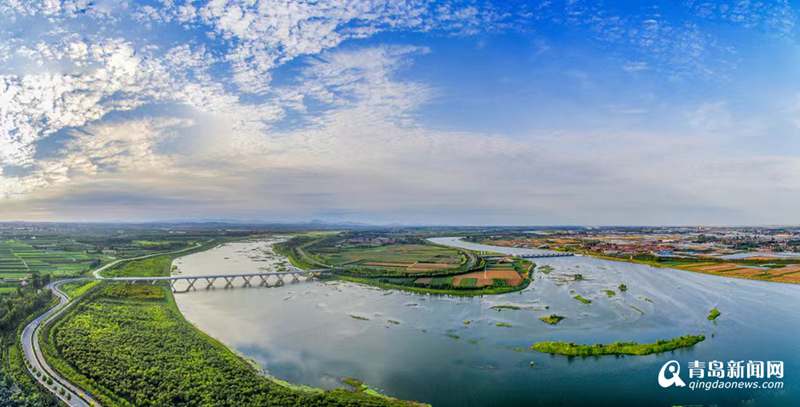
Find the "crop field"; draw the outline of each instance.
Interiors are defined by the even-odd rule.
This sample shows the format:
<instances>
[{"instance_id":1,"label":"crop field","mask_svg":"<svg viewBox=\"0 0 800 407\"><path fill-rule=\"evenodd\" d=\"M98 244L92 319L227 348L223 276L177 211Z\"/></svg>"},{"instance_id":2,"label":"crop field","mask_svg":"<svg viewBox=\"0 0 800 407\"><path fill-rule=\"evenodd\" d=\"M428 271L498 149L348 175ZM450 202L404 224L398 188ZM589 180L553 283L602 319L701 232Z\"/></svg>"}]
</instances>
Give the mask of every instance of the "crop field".
<instances>
[{"instance_id":1,"label":"crop field","mask_svg":"<svg viewBox=\"0 0 800 407\"><path fill-rule=\"evenodd\" d=\"M512 269L488 269L485 271L481 271L458 275L453 278L453 285L460 287L470 286L471 287L485 287L498 284L497 280L502 280L504 285L509 286L516 286L522 283L523 279L518 272Z\"/></svg>"},{"instance_id":2,"label":"crop field","mask_svg":"<svg viewBox=\"0 0 800 407\"><path fill-rule=\"evenodd\" d=\"M305 250L313 257L324 263L335 267L364 268L380 271L392 271L412 274L417 273L422 274L457 269L466 262L466 258L459 250L437 246L421 244L392 244L375 247L369 246L348 246L340 247L334 246L310 247Z\"/></svg>"},{"instance_id":3,"label":"crop field","mask_svg":"<svg viewBox=\"0 0 800 407\"><path fill-rule=\"evenodd\" d=\"M408 404L394 399L374 397L362 392L339 389L325 392L321 390L297 390L283 386L262 375L245 361L216 341L197 330L182 317L166 287L145 285L106 284L89 293L82 303L46 332L47 342L44 347L49 361L63 374L91 392L106 406L222 405L329 406L362 405L379 406Z\"/></svg>"},{"instance_id":4,"label":"crop field","mask_svg":"<svg viewBox=\"0 0 800 407\"><path fill-rule=\"evenodd\" d=\"M517 287L524 283L529 273L532 266L529 262L518 261L514 262L506 261L490 261L486 265L484 270L476 271L455 275L448 278L447 285L456 288L476 288L478 289L490 287ZM416 286L425 286L438 287L444 285L442 281L438 281L434 278L419 278L414 281Z\"/></svg>"},{"instance_id":5,"label":"crop field","mask_svg":"<svg viewBox=\"0 0 800 407\"><path fill-rule=\"evenodd\" d=\"M685 270L731 277L764 280L788 283L800 283L800 264L790 264L777 267L761 267L751 266L735 263L702 263L689 266L685 266L677 267Z\"/></svg>"},{"instance_id":6,"label":"crop field","mask_svg":"<svg viewBox=\"0 0 800 407\"><path fill-rule=\"evenodd\" d=\"M50 240L31 240L25 241L8 239L0 241L0 278L24 278L34 271L44 274L63 275L78 275L90 269L100 261L100 255L88 254L85 248L77 244L66 245L62 242Z\"/></svg>"}]
</instances>

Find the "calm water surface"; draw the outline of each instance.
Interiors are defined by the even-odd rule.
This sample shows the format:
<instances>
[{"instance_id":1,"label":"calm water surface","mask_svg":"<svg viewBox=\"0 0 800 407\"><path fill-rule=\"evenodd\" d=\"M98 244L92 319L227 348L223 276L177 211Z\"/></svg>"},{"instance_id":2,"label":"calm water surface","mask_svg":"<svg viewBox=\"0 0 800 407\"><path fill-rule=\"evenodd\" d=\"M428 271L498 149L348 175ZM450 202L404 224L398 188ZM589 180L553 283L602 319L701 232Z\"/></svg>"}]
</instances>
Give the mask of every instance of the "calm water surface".
<instances>
[{"instance_id":1,"label":"calm water surface","mask_svg":"<svg viewBox=\"0 0 800 407\"><path fill-rule=\"evenodd\" d=\"M341 377L355 377L391 396L428 402L438 406L623 404L628 405L667 405L678 404L780 406L800 405L800 286L732 279L584 257L537 259L536 264L552 266L551 274L535 273L535 281L522 292L478 298L456 298L387 291L346 283L307 282L275 288L218 289L177 295L177 302L187 318L200 328L258 363L271 375L293 382L328 388L341 386ZM684 371L689 360L781 360L785 362L784 390L715 390L661 389L655 379L662 364L671 359L679 360ZM526 351L533 342L544 340L565 340L581 343L624 341L648 342L687 334L705 334L708 339L692 348L659 355L633 357L569 358ZM288 268L285 260L270 251L271 240L230 244L205 252L190 255L176 261L180 273L194 275L245 272ZM477 245L450 238L438 238L436 243L519 254L527 250ZM567 318L555 327L545 324L537 318L554 312ZM723 314L716 322L706 320L709 310L716 306ZM492 305L519 305L520 310L495 311ZM588 306L572 299L577 293L593 301ZM625 282L629 291L620 294L616 286ZM495 326L499 322L511 323L511 328ZM574 274L583 274L583 281L574 281ZM618 293L608 298L606 288Z\"/></svg>"}]
</instances>

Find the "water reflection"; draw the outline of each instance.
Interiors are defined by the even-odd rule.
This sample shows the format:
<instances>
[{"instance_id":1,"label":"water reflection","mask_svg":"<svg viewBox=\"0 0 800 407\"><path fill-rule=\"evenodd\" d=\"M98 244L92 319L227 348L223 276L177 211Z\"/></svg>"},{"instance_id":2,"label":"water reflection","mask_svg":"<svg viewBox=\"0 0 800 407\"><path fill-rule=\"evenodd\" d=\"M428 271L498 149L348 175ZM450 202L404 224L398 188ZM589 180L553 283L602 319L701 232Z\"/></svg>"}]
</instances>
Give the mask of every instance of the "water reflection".
<instances>
[{"instance_id":1,"label":"water reflection","mask_svg":"<svg viewBox=\"0 0 800 407\"><path fill-rule=\"evenodd\" d=\"M478 298L427 296L336 282L315 282L267 288L203 291L176 296L179 306L192 323L262 365L267 372L288 381L329 388L338 386L340 377L353 376L391 395L445 406L514 404L545 405L591 401L650 405L684 403L738 404L753 399L756 405L785 405L798 403L798 350L800 287L755 281L737 280L584 257L537 259L536 263L554 268L549 274L534 273L534 282L522 292ZM665 390L657 386L655 376L665 360L676 359L683 363L714 358L725 360L782 360L786 361L786 390L757 392ZM702 334L709 338L693 348L662 355L640 357L571 359L528 352L529 344L542 340L565 340L587 343L633 340L646 342L688 334ZM179 259L179 269L186 274L208 274L258 271L259 267L286 267L286 261L271 253L271 240L235 243ZM567 318L554 327L537 318L554 312ZM707 312L716 305L724 315L713 324L706 319ZM587 305L573 299L578 294L593 301ZM491 308L500 305L514 305L520 310ZM618 286L626 283L628 290L620 293ZM576 282L574 273L585 277ZM616 291L610 298L605 290Z\"/></svg>"}]
</instances>

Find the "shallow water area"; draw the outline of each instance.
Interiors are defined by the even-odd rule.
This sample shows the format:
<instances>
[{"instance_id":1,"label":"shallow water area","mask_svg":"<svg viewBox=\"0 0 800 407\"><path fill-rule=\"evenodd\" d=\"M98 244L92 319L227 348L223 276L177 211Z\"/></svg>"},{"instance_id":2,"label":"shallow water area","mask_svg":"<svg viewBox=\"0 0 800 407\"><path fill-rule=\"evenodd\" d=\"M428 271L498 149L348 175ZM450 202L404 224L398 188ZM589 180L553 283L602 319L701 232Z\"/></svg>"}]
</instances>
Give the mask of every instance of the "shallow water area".
<instances>
[{"instance_id":1,"label":"shallow water area","mask_svg":"<svg viewBox=\"0 0 800 407\"><path fill-rule=\"evenodd\" d=\"M548 405L615 402L628 405L716 404L721 405L800 405L800 316L796 311L800 303L800 286L732 279L585 257L533 259L539 265L550 265L551 273L534 272L534 282L523 291L503 295L468 298L422 295L339 282L304 282L273 288L244 288L203 290L175 295L179 306L191 322L262 366L268 373L291 382L328 388L341 386L340 378L355 377L391 396L428 402L437 406ZM785 362L784 390L695 390L659 387L656 378L661 365L674 358L685 368L692 360L781 360ZM277 238L229 244L177 260L178 271L186 275L241 273L289 268L287 262L270 250ZM542 340L562 340L585 344L619 341L651 342L688 334L705 334L707 339L694 347L658 355L575 359L529 351L529 345ZM452 238L436 238L436 243L469 248L519 254L526 250L477 245ZM552 313L567 317L556 325L548 325L538 318ZM713 323L706 318L711 308L717 307L723 314ZM587 305L575 299L576 294L593 301ZM618 290L623 282L629 290Z\"/></svg>"}]
</instances>

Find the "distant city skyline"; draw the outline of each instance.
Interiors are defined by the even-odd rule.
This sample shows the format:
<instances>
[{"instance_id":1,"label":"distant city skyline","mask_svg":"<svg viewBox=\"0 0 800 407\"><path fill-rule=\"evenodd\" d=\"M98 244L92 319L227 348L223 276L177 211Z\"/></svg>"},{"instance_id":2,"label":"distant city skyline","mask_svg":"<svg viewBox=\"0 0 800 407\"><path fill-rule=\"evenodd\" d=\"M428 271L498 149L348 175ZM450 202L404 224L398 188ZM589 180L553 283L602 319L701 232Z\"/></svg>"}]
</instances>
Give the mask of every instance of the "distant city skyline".
<instances>
[{"instance_id":1,"label":"distant city skyline","mask_svg":"<svg viewBox=\"0 0 800 407\"><path fill-rule=\"evenodd\" d=\"M11 0L0 3L0 221L143 221L224 219L230 221L303 222L313 219L329 222L422 225L800 225L800 77L799 8L790 2L686 1L675 2L503 1L320 1L315 4L278 1L160 1L65 0L60 2Z\"/></svg>"}]
</instances>

